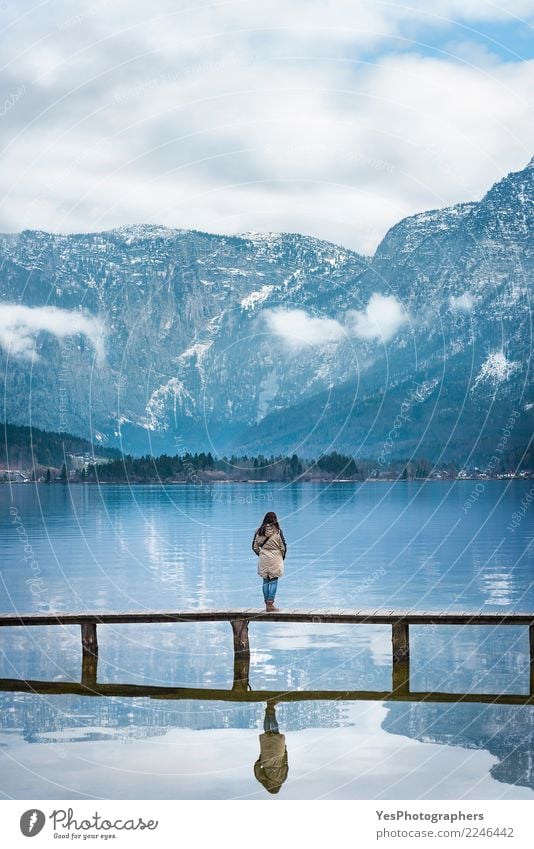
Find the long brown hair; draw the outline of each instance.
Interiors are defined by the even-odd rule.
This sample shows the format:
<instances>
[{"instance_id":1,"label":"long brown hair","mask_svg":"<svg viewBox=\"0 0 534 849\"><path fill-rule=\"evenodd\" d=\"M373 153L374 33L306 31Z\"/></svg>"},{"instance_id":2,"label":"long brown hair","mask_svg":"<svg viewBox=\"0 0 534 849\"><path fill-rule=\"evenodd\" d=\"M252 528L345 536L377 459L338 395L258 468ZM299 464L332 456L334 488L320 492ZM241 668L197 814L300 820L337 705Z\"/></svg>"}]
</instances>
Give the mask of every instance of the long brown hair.
<instances>
[{"instance_id":1,"label":"long brown hair","mask_svg":"<svg viewBox=\"0 0 534 849\"><path fill-rule=\"evenodd\" d=\"M280 532L280 527L276 513L272 512L267 512L265 515L261 525L259 529L259 534L263 536L265 535L265 529L267 525L274 525Z\"/></svg>"}]
</instances>

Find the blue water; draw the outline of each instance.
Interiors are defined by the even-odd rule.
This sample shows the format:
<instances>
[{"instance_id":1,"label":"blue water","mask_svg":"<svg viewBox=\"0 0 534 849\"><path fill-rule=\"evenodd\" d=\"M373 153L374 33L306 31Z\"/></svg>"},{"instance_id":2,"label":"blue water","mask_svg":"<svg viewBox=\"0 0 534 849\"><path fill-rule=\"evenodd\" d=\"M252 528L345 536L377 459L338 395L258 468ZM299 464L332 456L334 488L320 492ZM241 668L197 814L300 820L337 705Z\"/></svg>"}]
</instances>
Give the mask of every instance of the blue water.
<instances>
[{"instance_id":1,"label":"blue water","mask_svg":"<svg viewBox=\"0 0 534 849\"><path fill-rule=\"evenodd\" d=\"M0 488L1 611L166 610L261 606L261 584L249 543L265 511L277 510L289 545L285 576L280 582L276 605L285 608L406 608L423 610L534 611L532 516L521 507L533 481L444 482L347 484L168 486L4 486ZM254 777L266 704L42 695L4 692L0 693L2 774L0 791L6 798L532 798L534 787L534 706L328 700L281 703L275 711L288 751L289 773L277 795L270 794ZM391 635L388 627L252 623L250 687L254 690L389 690L391 686ZM99 626L98 682L217 688L232 687L232 634L227 623ZM524 628L412 627L411 689L483 693L529 693L528 636ZM0 633L0 677L52 681L80 680L79 627L3 629ZM511 527L514 512L524 517Z\"/></svg>"}]
</instances>

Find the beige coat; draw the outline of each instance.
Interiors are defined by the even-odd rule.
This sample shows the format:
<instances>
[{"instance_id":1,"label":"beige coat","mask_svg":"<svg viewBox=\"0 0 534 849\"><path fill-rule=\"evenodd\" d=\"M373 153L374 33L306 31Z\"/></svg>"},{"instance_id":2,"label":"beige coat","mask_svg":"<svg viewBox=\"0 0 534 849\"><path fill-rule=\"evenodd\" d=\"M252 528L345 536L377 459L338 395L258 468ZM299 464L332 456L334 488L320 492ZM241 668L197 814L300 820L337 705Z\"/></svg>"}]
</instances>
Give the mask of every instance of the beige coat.
<instances>
[{"instance_id":1,"label":"beige coat","mask_svg":"<svg viewBox=\"0 0 534 849\"><path fill-rule=\"evenodd\" d=\"M259 556L257 572L263 578L278 578L282 576L284 572L284 560L286 552L286 545L282 532L277 529L274 525L267 525L265 529L265 535L261 535L257 529L252 545L253 550Z\"/></svg>"},{"instance_id":2,"label":"beige coat","mask_svg":"<svg viewBox=\"0 0 534 849\"><path fill-rule=\"evenodd\" d=\"M254 766L254 773L259 782L271 793L278 793L288 774L288 759L284 734L268 732L260 735L260 756Z\"/></svg>"}]
</instances>

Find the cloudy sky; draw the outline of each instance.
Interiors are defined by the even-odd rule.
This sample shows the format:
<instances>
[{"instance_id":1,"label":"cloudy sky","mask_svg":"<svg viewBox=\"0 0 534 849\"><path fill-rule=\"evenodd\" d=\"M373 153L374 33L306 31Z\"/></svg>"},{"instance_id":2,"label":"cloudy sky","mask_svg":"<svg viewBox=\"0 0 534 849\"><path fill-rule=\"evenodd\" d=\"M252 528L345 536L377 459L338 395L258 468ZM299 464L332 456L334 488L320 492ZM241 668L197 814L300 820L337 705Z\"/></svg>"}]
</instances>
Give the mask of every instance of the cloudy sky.
<instances>
[{"instance_id":1,"label":"cloudy sky","mask_svg":"<svg viewBox=\"0 0 534 849\"><path fill-rule=\"evenodd\" d=\"M8 0L0 4L3 67L0 94L1 187L0 232L34 228L64 232L89 231L142 222L225 233L249 231L295 231L318 236L370 254L389 227L405 215L479 197L507 172L524 167L533 154L534 120L529 96L534 89L533 28L534 0L411 0L407 4L374 0L232 0L218 3L184 0L89 0L81 2Z\"/></svg>"}]
</instances>

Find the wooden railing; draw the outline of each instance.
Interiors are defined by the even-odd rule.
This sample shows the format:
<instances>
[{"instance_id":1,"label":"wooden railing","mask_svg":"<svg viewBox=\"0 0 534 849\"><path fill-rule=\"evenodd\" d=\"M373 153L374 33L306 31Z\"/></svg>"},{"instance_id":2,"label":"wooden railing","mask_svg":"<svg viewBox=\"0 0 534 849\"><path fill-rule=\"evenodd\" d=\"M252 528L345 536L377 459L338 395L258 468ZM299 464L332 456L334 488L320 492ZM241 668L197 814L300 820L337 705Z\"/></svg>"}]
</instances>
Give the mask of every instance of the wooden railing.
<instances>
[{"instance_id":1,"label":"wooden railing","mask_svg":"<svg viewBox=\"0 0 534 849\"><path fill-rule=\"evenodd\" d=\"M530 704L534 695L534 613L448 612L412 611L389 609L361 610L287 610L270 613L255 609L165 612L0 614L0 627L80 625L82 650L82 684L3 680L0 689L21 689L34 692L81 692L76 689L61 690L62 687L81 688L85 694L90 690L96 695L113 695L144 694L157 698L224 698L224 694L246 701L287 700L306 698L373 698L382 699L496 702L510 704ZM252 623L281 622L324 624L387 624L392 626L392 690L383 692L339 691L336 696L332 691L311 691L307 693L279 693L268 691L249 693L250 646L248 625ZM192 690L188 688L155 688L130 685L97 684L98 639L96 626L109 624L209 622L228 621L232 627L234 651L234 673L232 690ZM529 630L530 660L530 696L429 693L413 693L409 687L409 670L410 652L409 625L478 625L495 627L506 625L526 626Z\"/></svg>"}]
</instances>

